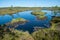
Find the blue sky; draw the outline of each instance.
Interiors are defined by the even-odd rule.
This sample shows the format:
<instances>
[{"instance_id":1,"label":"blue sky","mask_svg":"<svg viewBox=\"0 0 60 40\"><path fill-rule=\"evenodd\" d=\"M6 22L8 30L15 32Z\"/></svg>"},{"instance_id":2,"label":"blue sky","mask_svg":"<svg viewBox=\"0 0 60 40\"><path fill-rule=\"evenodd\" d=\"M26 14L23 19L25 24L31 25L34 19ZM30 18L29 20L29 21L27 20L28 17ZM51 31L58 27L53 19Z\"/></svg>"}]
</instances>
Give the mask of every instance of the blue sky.
<instances>
[{"instance_id":1,"label":"blue sky","mask_svg":"<svg viewBox=\"0 0 60 40\"><path fill-rule=\"evenodd\" d=\"M0 0L0 7L8 7L12 5L15 6L28 7L49 7L57 5L60 6L60 0Z\"/></svg>"}]
</instances>

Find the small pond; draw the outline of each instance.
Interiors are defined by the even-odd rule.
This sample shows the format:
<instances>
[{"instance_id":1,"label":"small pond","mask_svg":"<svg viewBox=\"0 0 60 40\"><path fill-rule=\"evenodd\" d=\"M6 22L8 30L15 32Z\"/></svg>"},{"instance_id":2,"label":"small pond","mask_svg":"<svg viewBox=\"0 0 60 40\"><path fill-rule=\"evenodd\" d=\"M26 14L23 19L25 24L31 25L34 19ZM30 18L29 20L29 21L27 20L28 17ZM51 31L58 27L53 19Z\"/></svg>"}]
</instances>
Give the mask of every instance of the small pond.
<instances>
[{"instance_id":1,"label":"small pond","mask_svg":"<svg viewBox=\"0 0 60 40\"><path fill-rule=\"evenodd\" d=\"M33 32L34 31L34 27L44 27L44 28L48 27L46 28L50 27L50 20L51 20L53 15L55 15L51 12L53 11L43 10L41 11L48 13L44 15L48 17L44 20L38 20L35 18L37 17L31 14L32 11L29 11L19 12L15 14L14 14L11 16L7 14L3 16L0 16L0 24L4 24L9 22L14 18L23 18L29 21L30 22L26 22L24 25L20 25L15 29L26 31ZM56 15L60 16L59 14Z\"/></svg>"}]
</instances>

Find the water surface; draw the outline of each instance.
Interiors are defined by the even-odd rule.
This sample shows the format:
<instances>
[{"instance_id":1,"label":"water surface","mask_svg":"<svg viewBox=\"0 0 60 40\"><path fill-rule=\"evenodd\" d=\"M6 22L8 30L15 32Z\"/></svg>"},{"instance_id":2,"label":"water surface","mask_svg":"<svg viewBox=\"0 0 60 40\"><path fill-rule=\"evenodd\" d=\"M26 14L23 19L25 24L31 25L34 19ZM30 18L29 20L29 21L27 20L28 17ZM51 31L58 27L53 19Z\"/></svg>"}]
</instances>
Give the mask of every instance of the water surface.
<instances>
[{"instance_id":1,"label":"water surface","mask_svg":"<svg viewBox=\"0 0 60 40\"><path fill-rule=\"evenodd\" d=\"M55 15L51 12L53 11L43 10L41 11L46 12L45 16L47 16L47 19L45 20L38 20L35 18L37 17L31 14L32 11L28 11L20 12L17 13L12 15L13 16L8 15L0 16L0 24L4 24L9 22L14 18L23 18L29 21L28 23L27 21L24 25L20 25L15 29L26 31L33 32L34 27L37 27L35 26L39 27L43 27L47 28L45 27L50 27L50 20L51 20L53 15ZM59 14L58 13L58 15L59 15ZM47 25L48 26L46 26L46 25Z\"/></svg>"}]
</instances>

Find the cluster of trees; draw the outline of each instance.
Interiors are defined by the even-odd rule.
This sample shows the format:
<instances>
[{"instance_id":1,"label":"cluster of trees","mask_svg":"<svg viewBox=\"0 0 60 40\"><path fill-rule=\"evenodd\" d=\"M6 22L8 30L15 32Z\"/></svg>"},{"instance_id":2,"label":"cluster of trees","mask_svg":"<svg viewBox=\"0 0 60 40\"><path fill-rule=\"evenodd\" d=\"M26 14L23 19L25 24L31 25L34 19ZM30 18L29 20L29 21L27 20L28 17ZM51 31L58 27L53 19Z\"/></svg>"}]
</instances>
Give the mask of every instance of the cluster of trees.
<instances>
[{"instance_id":1,"label":"cluster of trees","mask_svg":"<svg viewBox=\"0 0 60 40\"><path fill-rule=\"evenodd\" d=\"M49 7L45 7L41 8L44 10L48 10L52 11L55 15L58 13L60 13L60 7L56 5L56 6Z\"/></svg>"}]
</instances>

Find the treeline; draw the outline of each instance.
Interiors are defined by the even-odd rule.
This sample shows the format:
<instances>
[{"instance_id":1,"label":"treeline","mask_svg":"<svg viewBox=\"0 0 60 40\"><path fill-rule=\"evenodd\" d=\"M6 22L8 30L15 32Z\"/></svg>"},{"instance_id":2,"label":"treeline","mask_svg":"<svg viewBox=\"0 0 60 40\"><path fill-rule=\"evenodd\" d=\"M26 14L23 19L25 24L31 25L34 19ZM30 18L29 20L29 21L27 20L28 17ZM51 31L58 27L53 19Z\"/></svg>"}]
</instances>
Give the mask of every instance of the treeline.
<instances>
[{"instance_id":1,"label":"treeline","mask_svg":"<svg viewBox=\"0 0 60 40\"><path fill-rule=\"evenodd\" d=\"M60 10L60 7L56 5L57 6L47 7L42 7L43 10L49 10L56 9Z\"/></svg>"}]
</instances>

